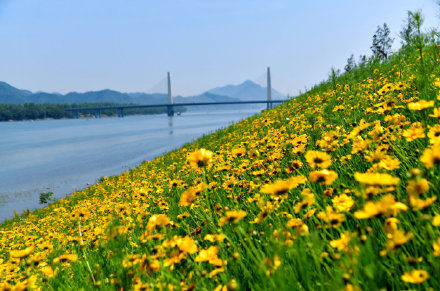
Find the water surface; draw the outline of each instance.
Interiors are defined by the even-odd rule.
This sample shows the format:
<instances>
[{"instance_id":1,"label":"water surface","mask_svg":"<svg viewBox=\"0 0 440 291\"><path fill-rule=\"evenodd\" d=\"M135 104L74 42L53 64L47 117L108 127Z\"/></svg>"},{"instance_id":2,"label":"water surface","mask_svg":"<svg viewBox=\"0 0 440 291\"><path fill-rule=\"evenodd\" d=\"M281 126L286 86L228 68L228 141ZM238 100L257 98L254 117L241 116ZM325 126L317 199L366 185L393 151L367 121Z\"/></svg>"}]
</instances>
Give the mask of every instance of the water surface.
<instances>
[{"instance_id":1,"label":"water surface","mask_svg":"<svg viewBox=\"0 0 440 291\"><path fill-rule=\"evenodd\" d=\"M119 174L137 165L145 160L150 160L164 153L174 149L203 135L259 112L258 108L251 110L235 110L208 112L185 113L180 116L169 117L164 115L129 116L124 118L78 119L7 122L0 123L0 222L12 216L14 208L20 213L27 208L32 209L39 207L39 193L52 191L56 199L95 183L101 177Z\"/></svg>"}]
</instances>

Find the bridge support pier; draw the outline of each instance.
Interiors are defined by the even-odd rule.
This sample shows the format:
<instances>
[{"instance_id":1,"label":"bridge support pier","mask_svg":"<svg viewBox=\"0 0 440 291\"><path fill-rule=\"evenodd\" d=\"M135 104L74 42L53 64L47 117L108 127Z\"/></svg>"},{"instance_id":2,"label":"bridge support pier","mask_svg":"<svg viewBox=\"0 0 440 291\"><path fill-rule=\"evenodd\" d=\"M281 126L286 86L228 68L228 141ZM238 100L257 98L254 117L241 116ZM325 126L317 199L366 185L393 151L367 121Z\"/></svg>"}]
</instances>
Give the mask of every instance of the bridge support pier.
<instances>
[{"instance_id":1,"label":"bridge support pier","mask_svg":"<svg viewBox=\"0 0 440 291\"><path fill-rule=\"evenodd\" d=\"M101 110L98 110L98 114L99 118L103 117L101 115Z\"/></svg>"},{"instance_id":2,"label":"bridge support pier","mask_svg":"<svg viewBox=\"0 0 440 291\"><path fill-rule=\"evenodd\" d=\"M124 118L124 110L123 109L125 108L122 107L120 108L118 108L118 117L122 118L123 116Z\"/></svg>"},{"instance_id":3,"label":"bridge support pier","mask_svg":"<svg viewBox=\"0 0 440 291\"><path fill-rule=\"evenodd\" d=\"M76 119L79 119L79 110L76 110L75 115Z\"/></svg>"},{"instance_id":4,"label":"bridge support pier","mask_svg":"<svg viewBox=\"0 0 440 291\"><path fill-rule=\"evenodd\" d=\"M174 116L174 106L170 105L168 105L167 108L167 115L170 116Z\"/></svg>"},{"instance_id":5,"label":"bridge support pier","mask_svg":"<svg viewBox=\"0 0 440 291\"><path fill-rule=\"evenodd\" d=\"M98 111L95 111L95 118L98 118Z\"/></svg>"}]
</instances>

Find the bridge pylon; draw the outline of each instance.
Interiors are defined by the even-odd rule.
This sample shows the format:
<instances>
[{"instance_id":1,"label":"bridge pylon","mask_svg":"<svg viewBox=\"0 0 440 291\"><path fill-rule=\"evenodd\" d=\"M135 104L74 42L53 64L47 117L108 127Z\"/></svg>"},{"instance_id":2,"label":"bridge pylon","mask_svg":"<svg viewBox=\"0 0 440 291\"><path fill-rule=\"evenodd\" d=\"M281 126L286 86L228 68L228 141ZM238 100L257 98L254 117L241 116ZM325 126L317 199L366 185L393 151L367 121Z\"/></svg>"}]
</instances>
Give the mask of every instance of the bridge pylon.
<instances>
[{"instance_id":1,"label":"bridge pylon","mask_svg":"<svg viewBox=\"0 0 440 291\"><path fill-rule=\"evenodd\" d=\"M171 88L171 76L170 72L167 73L168 87L168 102L169 106L167 106L167 115L170 116L174 116L174 111L173 100Z\"/></svg>"},{"instance_id":2,"label":"bridge pylon","mask_svg":"<svg viewBox=\"0 0 440 291\"><path fill-rule=\"evenodd\" d=\"M273 107L271 101L272 101L272 97L271 80L270 67L268 67L267 70L267 103L267 110L271 109Z\"/></svg>"}]
</instances>

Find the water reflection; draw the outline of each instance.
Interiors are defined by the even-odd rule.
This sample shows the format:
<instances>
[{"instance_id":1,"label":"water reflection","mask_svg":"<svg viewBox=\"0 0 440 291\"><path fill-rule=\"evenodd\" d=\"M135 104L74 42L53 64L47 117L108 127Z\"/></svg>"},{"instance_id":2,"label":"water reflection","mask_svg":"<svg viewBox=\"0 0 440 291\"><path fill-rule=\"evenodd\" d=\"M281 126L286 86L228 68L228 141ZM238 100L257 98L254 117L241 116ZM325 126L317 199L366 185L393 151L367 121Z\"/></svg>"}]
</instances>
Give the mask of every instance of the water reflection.
<instances>
[{"instance_id":1,"label":"water reflection","mask_svg":"<svg viewBox=\"0 0 440 291\"><path fill-rule=\"evenodd\" d=\"M169 116L168 124L169 126L169 134L170 136L173 135L174 131L173 130L173 122L174 116Z\"/></svg>"}]
</instances>

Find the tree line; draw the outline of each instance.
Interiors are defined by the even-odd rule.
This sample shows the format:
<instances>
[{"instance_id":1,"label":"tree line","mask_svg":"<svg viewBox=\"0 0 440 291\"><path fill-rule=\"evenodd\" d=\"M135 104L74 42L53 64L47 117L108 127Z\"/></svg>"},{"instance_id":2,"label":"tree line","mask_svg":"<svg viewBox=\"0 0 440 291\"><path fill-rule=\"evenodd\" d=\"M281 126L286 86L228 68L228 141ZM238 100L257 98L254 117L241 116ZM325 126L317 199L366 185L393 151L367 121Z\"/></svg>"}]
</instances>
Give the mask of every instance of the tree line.
<instances>
[{"instance_id":1,"label":"tree line","mask_svg":"<svg viewBox=\"0 0 440 291\"><path fill-rule=\"evenodd\" d=\"M74 117L72 112L64 109L83 107L119 106L122 104L108 103L92 103L70 104L44 104L27 103L23 104L0 104L0 121L15 121L26 120L49 119L55 119L72 118ZM124 115L139 115L160 114L168 112L166 107L158 107L156 108L124 108ZM117 110L113 109L104 109L100 111L102 116L117 116ZM84 111L80 113L80 117L84 117L86 118L95 116L95 111ZM175 111L181 112L185 111L183 107L176 107ZM133 104L123 104L126 105L135 105Z\"/></svg>"},{"instance_id":2,"label":"tree line","mask_svg":"<svg viewBox=\"0 0 440 291\"><path fill-rule=\"evenodd\" d=\"M388 60L392 53L392 46L394 42L394 38L391 37L391 33L387 23L378 26L372 38L372 43L370 48L372 53L370 57L363 55L359 56L357 63L353 54L349 57L343 71L332 68L329 77L330 80L335 77L344 74L352 72L356 68L361 68L366 67L367 64L384 62ZM404 54L408 54L416 50L420 50L430 42L433 43L440 39L440 32L434 29L424 32L422 30L424 19L421 11L408 11L400 32L399 33L401 48L400 52Z\"/></svg>"}]
</instances>

